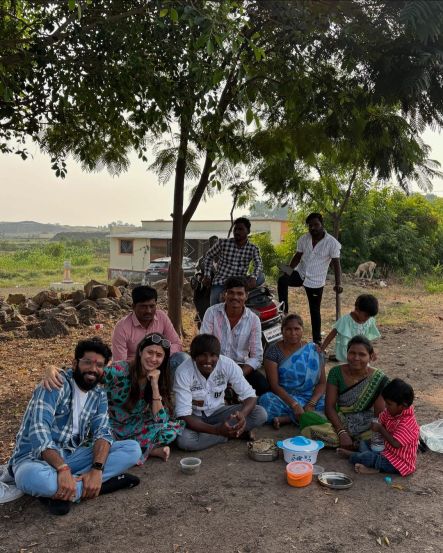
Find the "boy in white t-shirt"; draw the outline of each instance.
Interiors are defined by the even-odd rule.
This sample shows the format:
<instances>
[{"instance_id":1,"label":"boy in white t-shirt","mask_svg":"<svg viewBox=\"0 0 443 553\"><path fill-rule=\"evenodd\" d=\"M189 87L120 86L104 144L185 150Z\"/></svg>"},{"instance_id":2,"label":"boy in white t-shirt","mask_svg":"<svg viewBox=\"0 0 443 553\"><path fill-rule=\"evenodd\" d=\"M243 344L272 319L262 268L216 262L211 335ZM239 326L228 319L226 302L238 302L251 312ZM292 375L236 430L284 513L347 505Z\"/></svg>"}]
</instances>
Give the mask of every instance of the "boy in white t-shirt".
<instances>
[{"instance_id":1,"label":"boy in white t-shirt","mask_svg":"<svg viewBox=\"0 0 443 553\"><path fill-rule=\"evenodd\" d=\"M256 404L257 399L254 390L245 378L241 369L234 361L220 354L220 342L214 335L200 334L193 339L190 348L191 358L182 363L177 369L174 382L174 389L176 405L176 416L186 421L186 427L181 436L177 437L177 443L180 448L186 450L202 450L219 443L223 443L233 438L249 438L252 429L265 424L267 417L266 411ZM224 401L224 395L229 382L237 396L242 404L227 406Z\"/></svg>"}]
</instances>

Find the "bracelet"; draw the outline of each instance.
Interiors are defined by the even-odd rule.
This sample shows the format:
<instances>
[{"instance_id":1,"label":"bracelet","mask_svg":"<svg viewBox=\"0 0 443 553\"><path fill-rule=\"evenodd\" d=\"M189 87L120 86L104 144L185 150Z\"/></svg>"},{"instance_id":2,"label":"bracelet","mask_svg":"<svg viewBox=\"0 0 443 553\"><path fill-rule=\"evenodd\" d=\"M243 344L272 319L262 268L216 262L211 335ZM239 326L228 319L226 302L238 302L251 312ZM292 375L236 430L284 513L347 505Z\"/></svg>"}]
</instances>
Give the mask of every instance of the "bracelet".
<instances>
[{"instance_id":1,"label":"bracelet","mask_svg":"<svg viewBox=\"0 0 443 553\"><path fill-rule=\"evenodd\" d=\"M307 405L315 407L317 403L317 402L311 399L312 400L310 400L305 404Z\"/></svg>"},{"instance_id":2,"label":"bracelet","mask_svg":"<svg viewBox=\"0 0 443 553\"><path fill-rule=\"evenodd\" d=\"M345 429L343 428L337 431L337 435L339 436L344 433L348 434L347 433L349 432Z\"/></svg>"},{"instance_id":3,"label":"bracelet","mask_svg":"<svg viewBox=\"0 0 443 553\"><path fill-rule=\"evenodd\" d=\"M153 397L152 400L155 401L162 401L162 396L158 396L160 397Z\"/></svg>"},{"instance_id":4,"label":"bracelet","mask_svg":"<svg viewBox=\"0 0 443 553\"><path fill-rule=\"evenodd\" d=\"M71 470L68 464L65 463L56 468L56 472L58 473L66 471L70 471Z\"/></svg>"}]
</instances>

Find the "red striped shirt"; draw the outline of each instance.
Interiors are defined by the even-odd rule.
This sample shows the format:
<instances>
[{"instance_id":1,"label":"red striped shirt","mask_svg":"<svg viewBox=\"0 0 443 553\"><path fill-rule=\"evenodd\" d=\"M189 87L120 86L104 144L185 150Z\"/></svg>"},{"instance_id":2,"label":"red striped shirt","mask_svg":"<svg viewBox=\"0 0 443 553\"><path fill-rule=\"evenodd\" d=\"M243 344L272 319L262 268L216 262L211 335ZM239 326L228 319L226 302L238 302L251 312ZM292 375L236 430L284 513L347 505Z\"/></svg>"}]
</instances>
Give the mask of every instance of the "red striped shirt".
<instances>
[{"instance_id":1,"label":"red striped shirt","mask_svg":"<svg viewBox=\"0 0 443 553\"><path fill-rule=\"evenodd\" d=\"M417 450L419 438L419 426L415 418L414 409L412 405L394 418L386 409L379 415L379 422L383 425L393 438L401 444L400 448L393 447L390 443L385 440L385 449L381 454L397 469L402 476L406 476L414 472L416 468L416 464Z\"/></svg>"}]
</instances>

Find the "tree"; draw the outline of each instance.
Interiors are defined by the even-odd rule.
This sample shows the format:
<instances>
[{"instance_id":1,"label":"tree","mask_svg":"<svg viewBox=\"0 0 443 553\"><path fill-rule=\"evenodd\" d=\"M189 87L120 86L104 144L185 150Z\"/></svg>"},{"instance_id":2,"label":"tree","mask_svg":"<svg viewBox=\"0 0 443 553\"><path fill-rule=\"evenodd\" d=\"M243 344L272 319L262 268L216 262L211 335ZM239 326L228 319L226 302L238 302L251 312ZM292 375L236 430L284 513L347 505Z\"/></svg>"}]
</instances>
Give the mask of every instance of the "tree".
<instances>
[{"instance_id":1,"label":"tree","mask_svg":"<svg viewBox=\"0 0 443 553\"><path fill-rule=\"evenodd\" d=\"M423 123L440 122L443 106L438 68L441 42L439 22L443 11L438 6L419 8L423 2L342 1L231 0L211 1L135 0L45 3L14 1L2 3L8 7L8 28L2 46L12 37L12 45L2 60L2 81L8 83L8 95L0 106L3 137L7 139L9 133L28 134L53 156L53 169L63 177L65 156L72 154L88 171L107 166L112 173L127 169L129 151L134 150L147 162L151 144L170 136L172 141L168 158L174 161L173 237L172 264L180 267L183 251L184 232L205 192L217 181L220 160L229 160L233 165L246 162L267 143L274 152L280 142L283 151L292 155L305 160L343 140L343 128L348 128L348 142L353 148L352 135L358 135L359 117L353 117L353 107L396 104L412 117L417 128ZM169 313L176 328L180 328L180 292L179 271L172 271L169 287ZM196 179L195 191L188 205L184 206L184 186L190 176ZM261 146L250 146L253 126L262 127ZM385 85L394 70L398 71L394 87ZM413 69L415 78L411 84L407 82ZM383 138L387 131L377 128ZM390 157L383 166L389 167Z\"/></svg>"}]
</instances>

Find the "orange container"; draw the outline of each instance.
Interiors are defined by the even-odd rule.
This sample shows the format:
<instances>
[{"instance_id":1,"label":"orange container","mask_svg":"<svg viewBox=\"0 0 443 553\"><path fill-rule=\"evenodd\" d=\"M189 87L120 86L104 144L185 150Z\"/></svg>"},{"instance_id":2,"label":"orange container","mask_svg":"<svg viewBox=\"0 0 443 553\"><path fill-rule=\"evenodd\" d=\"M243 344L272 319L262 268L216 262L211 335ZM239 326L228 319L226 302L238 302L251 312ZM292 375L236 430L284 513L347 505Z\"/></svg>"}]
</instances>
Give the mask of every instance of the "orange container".
<instances>
[{"instance_id":1,"label":"orange container","mask_svg":"<svg viewBox=\"0 0 443 553\"><path fill-rule=\"evenodd\" d=\"M297 487L303 487L307 486L312 482L313 474L313 465L310 463L302 461L295 461L287 464L286 471L287 481L290 486Z\"/></svg>"}]
</instances>

